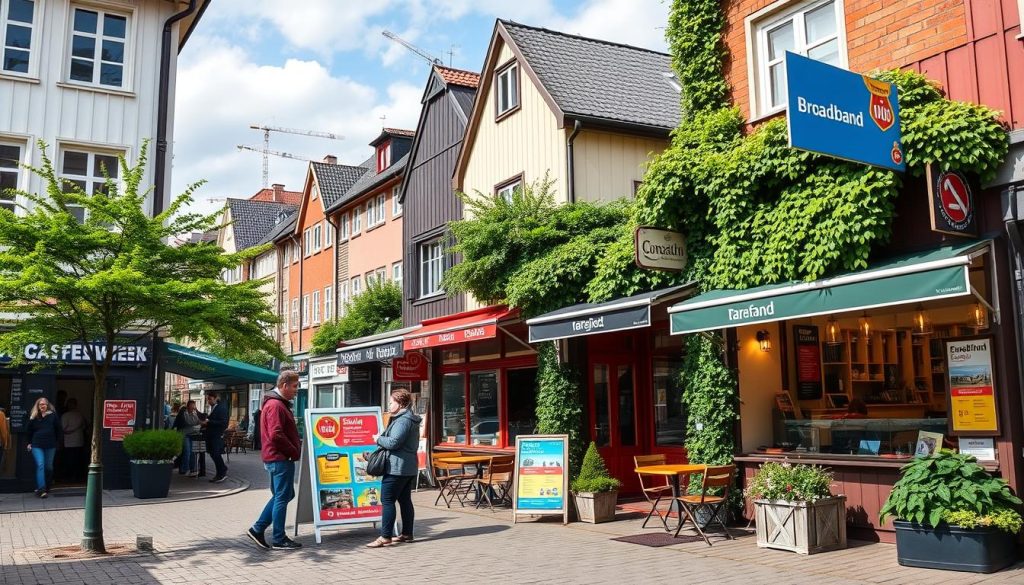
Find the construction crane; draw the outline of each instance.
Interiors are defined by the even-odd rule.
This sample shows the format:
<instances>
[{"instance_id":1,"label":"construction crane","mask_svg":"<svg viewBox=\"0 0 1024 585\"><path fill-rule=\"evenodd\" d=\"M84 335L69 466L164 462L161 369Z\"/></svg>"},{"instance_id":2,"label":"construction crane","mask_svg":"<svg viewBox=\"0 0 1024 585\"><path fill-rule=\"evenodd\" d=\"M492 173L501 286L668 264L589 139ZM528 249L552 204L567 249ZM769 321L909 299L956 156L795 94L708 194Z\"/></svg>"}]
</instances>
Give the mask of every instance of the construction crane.
<instances>
[{"instance_id":1,"label":"construction crane","mask_svg":"<svg viewBox=\"0 0 1024 585\"><path fill-rule=\"evenodd\" d=\"M239 149L253 150L255 152L263 153L263 165L262 170L263 188L269 187L269 155L281 156L285 158L291 158L299 160L312 160L307 158L297 157L288 153L281 153L270 150L270 132L277 132L300 135L337 140L343 140L344 136L334 133L299 129L264 125L260 124L250 124L251 129L259 130L263 132L263 149L259 149L248 147L238 146Z\"/></svg>"},{"instance_id":2,"label":"construction crane","mask_svg":"<svg viewBox=\"0 0 1024 585\"><path fill-rule=\"evenodd\" d=\"M383 30L382 35L391 40L398 43L430 63L432 65L444 65L444 62L440 59L428 53L405 40L388 30Z\"/></svg>"},{"instance_id":3,"label":"construction crane","mask_svg":"<svg viewBox=\"0 0 1024 585\"><path fill-rule=\"evenodd\" d=\"M237 150L246 150L262 154L265 160L270 155L296 160L310 162L315 160L315 159L286 152L279 151L247 145L237 145ZM264 180L264 187L270 186L267 183L267 178L265 175Z\"/></svg>"}]
</instances>

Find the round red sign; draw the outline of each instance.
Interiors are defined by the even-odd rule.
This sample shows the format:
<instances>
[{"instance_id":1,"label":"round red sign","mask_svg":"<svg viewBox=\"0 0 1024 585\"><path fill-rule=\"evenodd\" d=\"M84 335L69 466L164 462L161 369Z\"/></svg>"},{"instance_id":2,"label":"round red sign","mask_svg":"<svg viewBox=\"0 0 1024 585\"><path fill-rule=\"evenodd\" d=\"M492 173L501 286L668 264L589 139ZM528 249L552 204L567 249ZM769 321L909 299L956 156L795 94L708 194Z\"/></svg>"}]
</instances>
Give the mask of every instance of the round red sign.
<instances>
[{"instance_id":1,"label":"round red sign","mask_svg":"<svg viewBox=\"0 0 1024 585\"><path fill-rule=\"evenodd\" d=\"M316 428L317 434L324 439L329 439L334 437L339 432L339 425L335 419L328 417L324 417L318 421Z\"/></svg>"},{"instance_id":2,"label":"round red sign","mask_svg":"<svg viewBox=\"0 0 1024 585\"><path fill-rule=\"evenodd\" d=\"M960 224L966 222L970 218L972 211L971 207L972 203L969 190L959 173L945 172L938 177L937 187L943 212L952 224Z\"/></svg>"}]
</instances>

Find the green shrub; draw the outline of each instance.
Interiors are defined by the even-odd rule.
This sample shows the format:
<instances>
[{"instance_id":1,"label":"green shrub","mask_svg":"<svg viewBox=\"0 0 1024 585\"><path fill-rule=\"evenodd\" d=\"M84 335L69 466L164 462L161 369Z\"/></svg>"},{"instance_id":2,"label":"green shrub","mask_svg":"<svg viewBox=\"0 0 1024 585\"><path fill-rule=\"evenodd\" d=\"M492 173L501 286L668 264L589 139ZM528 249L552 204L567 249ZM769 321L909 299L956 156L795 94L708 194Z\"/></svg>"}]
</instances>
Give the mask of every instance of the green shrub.
<instances>
[{"instance_id":1,"label":"green shrub","mask_svg":"<svg viewBox=\"0 0 1024 585\"><path fill-rule=\"evenodd\" d=\"M834 475L823 467L802 464L794 465L785 461L781 463L769 462L763 464L747 488L747 494L755 499L812 502L832 496L830 486Z\"/></svg>"},{"instance_id":2,"label":"green shrub","mask_svg":"<svg viewBox=\"0 0 1024 585\"><path fill-rule=\"evenodd\" d=\"M172 430L143 430L133 432L124 438L123 447L131 460L136 461L170 461L182 451L182 436L179 432Z\"/></svg>"},{"instance_id":3,"label":"green shrub","mask_svg":"<svg viewBox=\"0 0 1024 585\"><path fill-rule=\"evenodd\" d=\"M569 438L569 474L574 478L580 471L584 452L582 431L584 414L582 407L581 386L578 374L570 365L559 363L554 342L546 342L538 345L537 403L536 407L537 423L536 432L543 434L566 434Z\"/></svg>"},{"instance_id":4,"label":"green shrub","mask_svg":"<svg viewBox=\"0 0 1024 585\"><path fill-rule=\"evenodd\" d=\"M972 512L981 517L989 516L1018 506L1023 502L1013 494L1005 481L992 476L979 465L973 456L955 453L949 450L941 450L936 456L928 458L917 458L901 468L901 478L896 483L880 513L880 522L884 521L889 516L935 527L950 514L961 512Z\"/></svg>"},{"instance_id":5,"label":"green shrub","mask_svg":"<svg viewBox=\"0 0 1024 585\"><path fill-rule=\"evenodd\" d=\"M583 460L579 474L571 483L571 487L574 492L601 492L614 491L620 487L621 483L618 479L611 477L600 454L593 440L589 445Z\"/></svg>"},{"instance_id":6,"label":"green shrub","mask_svg":"<svg viewBox=\"0 0 1024 585\"><path fill-rule=\"evenodd\" d=\"M991 527L1014 534L1020 533L1024 520L1017 511L1003 508L988 514L983 515L973 511L965 510L944 513L942 518L947 524L959 526L968 529L973 529L979 527Z\"/></svg>"},{"instance_id":7,"label":"green shrub","mask_svg":"<svg viewBox=\"0 0 1024 585\"><path fill-rule=\"evenodd\" d=\"M325 322L318 329L311 340L311 353L318 355L335 353L340 342L394 330L401 326L401 316L402 292L400 284L390 281L380 281L374 278L367 278L365 290L346 304L344 314L335 320Z\"/></svg>"}]
</instances>

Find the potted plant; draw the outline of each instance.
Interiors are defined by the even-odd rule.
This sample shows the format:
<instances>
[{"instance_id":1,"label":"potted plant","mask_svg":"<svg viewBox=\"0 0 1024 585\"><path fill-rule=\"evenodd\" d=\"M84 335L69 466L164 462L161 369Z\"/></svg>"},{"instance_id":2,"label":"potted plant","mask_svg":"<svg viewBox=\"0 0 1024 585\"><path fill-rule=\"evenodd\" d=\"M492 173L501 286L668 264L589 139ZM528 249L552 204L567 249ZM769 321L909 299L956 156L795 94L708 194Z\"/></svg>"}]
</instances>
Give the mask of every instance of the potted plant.
<instances>
[{"instance_id":1,"label":"potted plant","mask_svg":"<svg viewBox=\"0 0 1024 585\"><path fill-rule=\"evenodd\" d=\"M747 487L747 495L753 499L755 510L757 547L792 551L802 554L812 554L846 547L846 529L845 496L831 494L832 472L818 466L800 464L794 465L786 461L764 463Z\"/></svg>"},{"instance_id":2,"label":"potted plant","mask_svg":"<svg viewBox=\"0 0 1024 585\"><path fill-rule=\"evenodd\" d=\"M1011 492L1006 482L991 475L970 455L942 450L934 456L918 458L901 468L901 477L895 484L880 512L880 523L890 516L894 517L898 561L899 565L986 573L997 571L1015 562L1017 558L1015 540L1022 527L1022 518L1016 508L1023 502Z\"/></svg>"},{"instance_id":3,"label":"potted plant","mask_svg":"<svg viewBox=\"0 0 1024 585\"><path fill-rule=\"evenodd\" d=\"M125 436L123 443L123 448L130 458L132 487L135 497L142 499L167 497L169 490L173 465L173 458L182 451L182 435L175 430L140 430Z\"/></svg>"},{"instance_id":4,"label":"potted plant","mask_svg":"<svg viewBox=\"0 0 1024 585\"><path fill-rule=\"evenodd\" d=\"M594 523L600 523L614 520L618 489L622 485L619 480L610 476L603 460L596 447L595 443L591 441L584 457L579 474L572 482L571 486L577 511L580 521Z\"/></svg>"}]
</instances>

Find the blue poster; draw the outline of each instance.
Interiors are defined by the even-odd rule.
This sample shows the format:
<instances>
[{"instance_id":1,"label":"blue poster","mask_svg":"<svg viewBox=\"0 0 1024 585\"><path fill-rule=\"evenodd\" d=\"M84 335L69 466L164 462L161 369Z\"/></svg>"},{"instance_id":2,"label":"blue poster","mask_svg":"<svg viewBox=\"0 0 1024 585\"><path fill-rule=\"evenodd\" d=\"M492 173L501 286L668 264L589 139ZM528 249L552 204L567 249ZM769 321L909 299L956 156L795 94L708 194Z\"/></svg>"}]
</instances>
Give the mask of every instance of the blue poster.
<instances>
[{"instance_id":1,"label":"blue poster","mask_svg":"<svg viewBox=\"0 0 1024 585\"><path fill-rule=\"evenodd\" d=\"M563 512L566 508L566 484L565 453L568 439L563 438L519 436L516 441L517 453L516 459L517 467L516 510Z\"/></svg>"},{"instance_id":2,"label":"blue poster","mask_svg":"<svg viewBox=\"0 0 1024 585\"><path fill-rule=\"evenodd\" d=\"M788 104L787 116L790 146L834 157L903 172L906 166L900 131L898 95L896 85L881 81L792 53L786 52Z\"/></svg>"},{"instance_id":3,"label":"blue poster","mask_svg":"<svg viewBox=\"0 0 1024 585\"><path fill-rule=\"evenodd\" d=\"M318 526L334 524L374 522L381 518L381 478L370 476L366 473L367 455L377 448L373 438L382 432L380 408L360 408L312 409L306 411L306 440L311 481L314 516L314 524Z\"/></svg>"}]
</instances>

